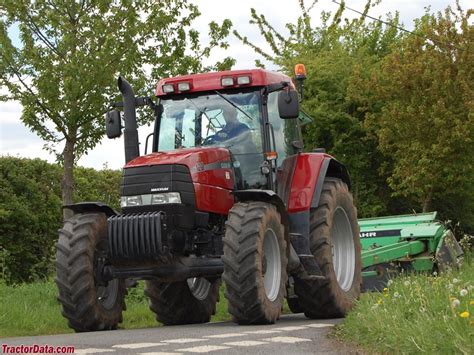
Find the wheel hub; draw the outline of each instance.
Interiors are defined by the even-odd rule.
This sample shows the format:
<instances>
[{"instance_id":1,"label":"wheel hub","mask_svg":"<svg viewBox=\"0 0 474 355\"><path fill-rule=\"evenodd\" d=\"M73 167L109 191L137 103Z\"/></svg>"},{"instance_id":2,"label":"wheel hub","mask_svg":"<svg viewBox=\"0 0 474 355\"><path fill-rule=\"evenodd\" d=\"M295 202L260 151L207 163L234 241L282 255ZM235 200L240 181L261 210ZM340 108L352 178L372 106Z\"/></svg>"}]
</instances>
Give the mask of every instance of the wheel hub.
<instances>
[{"instance_id":1,"label":"wheel hub","mask_svg":"<svg viewBox=\"0 0 474 355\"><path fill-rule=\"evenodd\" d=\"M118 295L119 287L119 279L115 279L108 282L104 285L96 285L96 293L98 302L106 309L110 310L114 307Z\"/></svg>"},{"instance_id":2,"label":"wheel hub","mask_svg":"<svg viewBox=\"0 0 474 355\"><path fill-rule=\"evenodd\" d=\"M333 264L338 284L344 291L348 291L352 287L355 271L355 262L356 258L355 253L355 248L353 238L353 233L349 218L343 208L337 207L334 213L332 236L332 248Z\"/></svg>"},{"instance_id":3,"label":"wheel hub","mask_svg":"<svg viewBox=\"0 0 474 355\"><path fill-rule=\"evenodd\" d=\"M187 281L188 286L191 292L196 299L201 300L201 301L206 299L209 293L211 286L211 284L207 279L203 278L188 278Z\"/></svg>"},{"instance_id":4,"label":"wheel hub","mask_svg":"<svg viewBox=\"0 0 474 355\"><path fill-rule=\"evenodd\" d=\"M281 278L281 263L280 250L277 238L274 231L269 228L265 233L263 247L262 270L265 292L268 299L273 302L278 296L280 288Z\"/></svg>"}]
</instances>

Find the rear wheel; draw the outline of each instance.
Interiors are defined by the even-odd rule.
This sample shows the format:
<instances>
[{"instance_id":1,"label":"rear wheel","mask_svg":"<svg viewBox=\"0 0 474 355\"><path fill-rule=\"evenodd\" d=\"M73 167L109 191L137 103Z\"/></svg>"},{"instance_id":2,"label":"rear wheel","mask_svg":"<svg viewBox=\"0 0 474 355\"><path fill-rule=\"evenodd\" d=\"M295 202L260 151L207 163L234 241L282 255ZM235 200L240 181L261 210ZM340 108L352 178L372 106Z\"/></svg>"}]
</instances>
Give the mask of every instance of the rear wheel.
<instances>
[{"instance_id":1,"label":"rear wheel","mask_svg":"<svg viewBox=\"0 0 474 355\"><path fill-rule=\"evenodd\" d=\"M299 301L297 297L293 297L295 298L287 298L287 302L290 310L291 310L292 313L302 313L303 311L302 307L300 306Z\"/></svg>"},{"instance_id":2,"label":"rear wheel","mask_svg":"<svg viewBox=\"0 0 474 355\"><path fill-rule=\"evenodd\" d=\"M259 324L274 323L280 316L285 293L285 287L287 280L287 251L284 230L279 213L273 205L261 202L236 203L229 213L224 241L224 269L223 278L226 284L226 291L225 295L228 300L228 307L234 321L240 324Z\"/></svg>"},{"instance_id":3,"label":"rear wheel","mask_svg":"<svg viewBox=\"0 0 474 355\"><path fill-rule=\"evenodd\" d=\"M64 226L59 232L59 239L57 244L56 265L57 276L55 280L59 290L58 299L62 305L62 314L68 321L69 326L78 332L115 329L122 320L122 312L125 308L125 299L126 289L124 280L115 279L108 282L102 282L97 278L98 270L101 260L106 257L107 243L107 222L105 214L99 213L86 213L84 214L77 214L65 221Z\"/></svg>"},{"instance_id":4,"label":"rear wheel","mask_svg":"<svg viewBox=\"0 0 474 355\"><path fill-rule=\"evenodd\" d=\"M215 312L219 294L220 278L211 282L204 278L191 278L184 281L171 283L154 280L146 281L145 293L149 298L150 309L155 313L157 321L167 325L173 325L202 323L209 322L211 317Z\"/></svg>"},{"instance_id":5,"label":"rear wheel","mask_svg":"<svg viewBox=\"0 0 474 355\"><path fill-rule=\"evenodd\" d=\"M318 208L311 209L310 220L310 249L326 279L320 280L305 280L295 277L295 292L298 297L298 303L308 318L331 318L344 316L353 306L360 293L361 277L361 249L357 213L353 203L352 197L345 183L338 179L326 178L324 184Z\"/></svg>"}]
</instances>

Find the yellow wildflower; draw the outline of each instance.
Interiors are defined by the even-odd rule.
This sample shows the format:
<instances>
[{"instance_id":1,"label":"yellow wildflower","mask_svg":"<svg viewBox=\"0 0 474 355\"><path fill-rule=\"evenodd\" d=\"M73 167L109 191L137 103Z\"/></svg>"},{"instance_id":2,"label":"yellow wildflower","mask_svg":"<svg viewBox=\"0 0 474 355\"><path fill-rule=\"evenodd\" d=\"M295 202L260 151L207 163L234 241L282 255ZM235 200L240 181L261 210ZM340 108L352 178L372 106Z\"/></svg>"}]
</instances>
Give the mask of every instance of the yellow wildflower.
<instances>
[{"instance_id":1,"label":"yellow wildflower","mask_svg":"<svg viewBox=\"0 0 474 355\"><path fill-rule=\"evenodd\" d=\"M378 299L377 302L378 305L382 304L382 299Z\"/></svg>"},{"instance_id":2,"label":"yellow wildflower","mask_svg":"<svg viewBox=\"0 0 474 355\"><path fill-rule=\"evenodd\" d=\"M384 293L388 292L388 288L384 288L383 291Z\"/></svg>"},{"instance_id":3,"label":"yellow wildflower","mask_svg":"<svg viewBox=\"0 0 474 355\"><path fill-rule=\"evenodd\" d=\"M460 313L460 317L464 318L468 318L470 314L469 313L468 311L463 311L465 312Z\"/></svg>"}]
</instances>

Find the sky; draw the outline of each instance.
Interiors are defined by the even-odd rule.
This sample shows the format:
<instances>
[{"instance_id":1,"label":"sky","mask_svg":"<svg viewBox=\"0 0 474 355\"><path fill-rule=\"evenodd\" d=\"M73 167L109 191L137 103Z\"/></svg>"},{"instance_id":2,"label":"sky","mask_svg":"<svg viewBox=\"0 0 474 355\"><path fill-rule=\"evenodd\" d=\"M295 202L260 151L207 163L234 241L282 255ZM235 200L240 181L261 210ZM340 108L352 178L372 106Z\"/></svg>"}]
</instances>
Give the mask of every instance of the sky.
<instances>
[{"instance_id":1,"label":"sky","mask_svg":"<svg viewBox=\"0 0 474 355\"><path fill-rule=\"evenodd\" d=\"M263 48L267 48L265 41L261 37L257 27L249 24L250 14L250 8L255 8L258 13L263 13L270 24L281 33L285 33L285 23L294 23L300 14L298 0L231 0L189 0L200 8L201 16L194 22L193 27L201 32L201 40L204 45L207 41L208 22L215 21L221 23L225 18L229 18L233 23L233 27L252 42ZM43 148L45 142L23 125L21 119L22 106L17 102L0 102L0 155L6 155L31 158L40 158L51 162L55 162L55 157ZM443 10L449 5L454 5L455 0L384 0L380 5L370 9L369 14L374 17L383 16L390 12L399 11L401 21L407 29L413 29L413 20L423 15L426 7L430 6L433 11ZM120 169L124 164L123 138L109 140L105 137L98 145L78 161L78 165L100 169L105 166L115 169ZM233 69L246 69L253 68L255 59L262 59L249 48L245 46L232 35L228 40L230 45L227 50L219 49L213 51L209 60L204 64L211 64L229 55L237 60ZM329 0L320 0L317 4L310 13L315 25L322 10L336 11L338 5ZM146 136L152 131L152 126L139 128L141 153L143 154ZM359 11L363 10L366 0L346 0L346 5ZM466 9L472 0L460 0L461 6ZM346 10L345 16L349 18L359 16ZM267 63L267 69L274 70L278 69ZM149 83L152 88L157 83ZM305 0L308 5L312 0ZM18 34L10 33L13 37ZM0 87L0 93L4 90Z\"/></svg>"}]
</instances>

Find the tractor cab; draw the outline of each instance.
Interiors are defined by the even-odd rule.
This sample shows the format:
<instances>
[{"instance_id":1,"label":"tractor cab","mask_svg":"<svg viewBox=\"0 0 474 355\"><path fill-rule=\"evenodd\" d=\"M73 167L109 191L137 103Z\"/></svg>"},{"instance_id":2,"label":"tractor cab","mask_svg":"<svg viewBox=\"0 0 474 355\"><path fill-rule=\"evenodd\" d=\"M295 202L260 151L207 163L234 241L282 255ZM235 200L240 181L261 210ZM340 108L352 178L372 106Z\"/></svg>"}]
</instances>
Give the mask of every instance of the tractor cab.
<instances>
[{"instance_id":1,"label":"tractor cab","mask_svg":"<svg viewBox=\"0 0 474 355\"><path fill-rule=\"evenodd\" d=\"M153 137L153 152L165 152L187 148L204 147L208 148L217 147L228 149L231 155L231 161L235 174L235 190L270 188L275 182L274 168L281 166L285 158L298 152L302 147L302 143L299 124L296 118L298 105L297 98L292 103L295 109L292 119L284 120L280 118L277 95L285 89L290 90L291 79L281 75L279 87L275 87L278 91L269 92L268 85L263 85L252 76L252 72L246 72L245 75L237 73L232 76L228 73L192 75L170 83L166 80L159 82L157 91L159 111ZM209 85L199 90L201 83L211 78L216 82L215 86ZM255 74L264 75L268 73L258 69Z\"/></svg>"},{"instance_id":2,"label":"tractor cab","mask_svg":"<svg viewBox=\"0 0 474 355\"><path fill-rule=\"evenodd\" d=\"M157 103L148 98L136 98L129 84L120 77L119 84L123 99L125 129L124 134L126 163L122 185L122 212L127 213L137 213L157 211L165 212L176 228L195 228L199 226L197 213L209 214L211 220L216 216L226 216L236 201L238 191L282 191L292 169L282 169L284 161L302 150L303 146L299 123L299 98L291 79L285 75L260 69L246 70L196 74L159 80L156 90ZM151 153L139 156L135 106L150 105L156 116L154 130L149 136L153 137ZM107 114L106 123L109 138L121 136L121 119L117 110ZM153 203L153 201L167 201L169 193L177 194L179 206L169 203ZM183 176L169 173L180 168L192 186L182 185ZM189 200L183 202L185 195ZM143 175L139 180L136 175Z\"/></svg>"}]
</instances>

